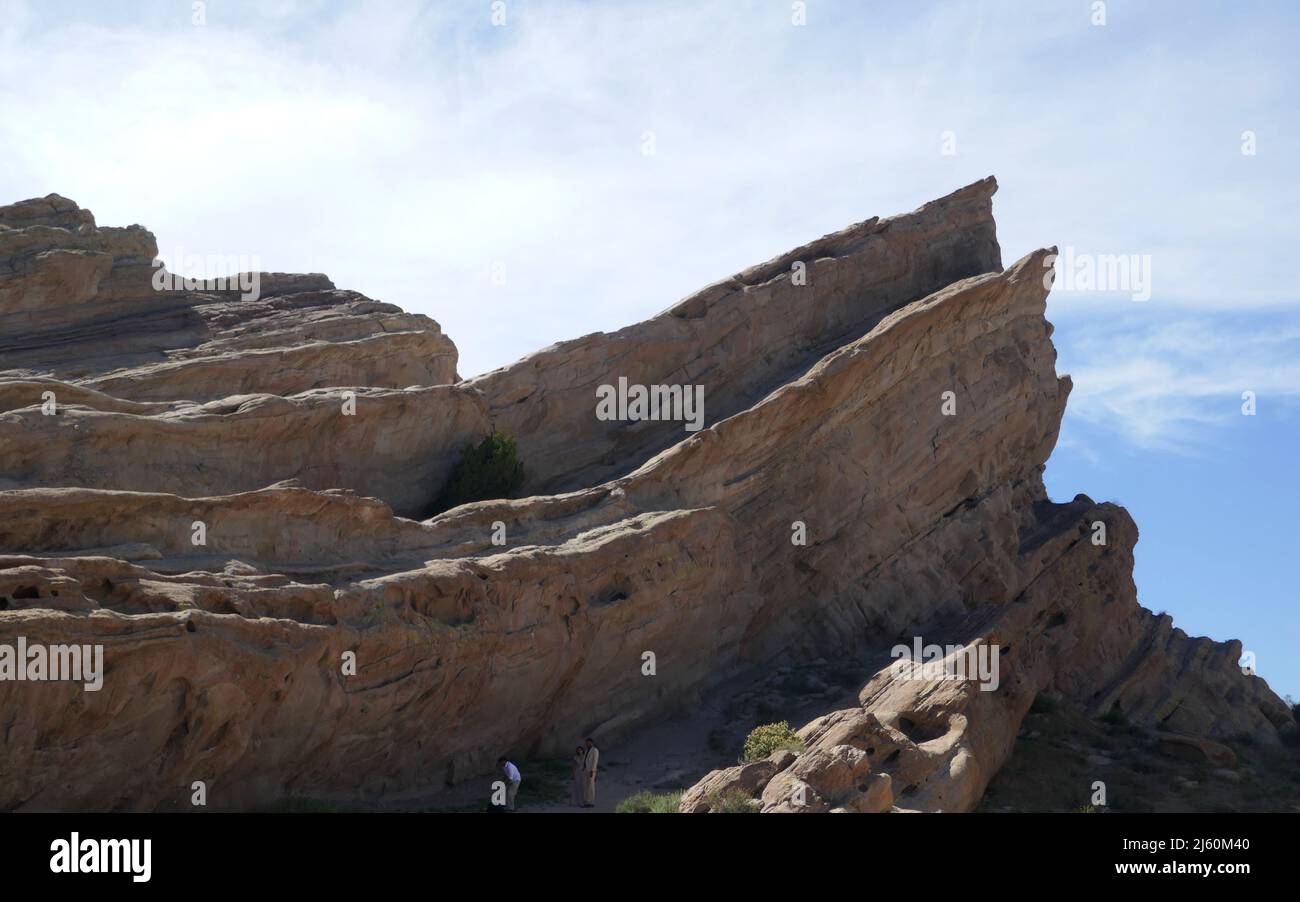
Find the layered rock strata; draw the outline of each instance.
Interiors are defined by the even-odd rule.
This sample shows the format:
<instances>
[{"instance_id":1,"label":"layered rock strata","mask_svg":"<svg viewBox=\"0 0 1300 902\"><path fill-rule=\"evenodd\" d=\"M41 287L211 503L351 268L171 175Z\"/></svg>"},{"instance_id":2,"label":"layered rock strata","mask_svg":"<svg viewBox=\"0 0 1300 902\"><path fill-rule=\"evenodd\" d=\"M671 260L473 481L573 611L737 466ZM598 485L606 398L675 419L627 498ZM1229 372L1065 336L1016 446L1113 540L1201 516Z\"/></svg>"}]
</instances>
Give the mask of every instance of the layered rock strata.
<instances>
[{"instance_id":1,"label":"layered rock strata","mask_svg":"<svg viewBox=\"0 0 1300 902\"><path fill-rule=\"evenodd\" d=\"M1000 646L1001 685L987 693L965 682L902 679L883 664L854 709L829 713L802 730L809 752L741 778L766 810L967 810L1004 760L1034 694L1047 689L1095 712L1113 709L1194 737L1249 733L1266 743L1294 725L1284 703L1236 666L1240 645L1191 638L1138 606L1130 572L1137 530L1123 509L1082 498L1053 505L1041 483L1071 385L1057 374L1045 309L1049 250L1034 252L1003 271L991 219L991 178L903 216L863 223L715 285L642 325L549 348L502 370L459 384L433 327L381 329L377 304L291 277L283 306L191 293L156 299L138 293L148 233L95 229L88 213L57 197L0 209L0 299L15 368L0 375L0 642L102 644L106 673L97 693L70 683L0 681L1 809L149 809L187 806L193 780L206 781L210 807L241 808L298 796L372 803L417 795L489 769L498 754L552 755L587 734L610 738L674 711L720 680L780 661L832 656L882 657L900 636ZM457 448L494 428L517 436L533 490L574 490L464 505L422 522L413 519L441 487ZM679 422L610 422L594 417L595 387L618 380L704 385L707 428L688 434ZM82 359L108 321L149 322L151 302L170 323ZM734 776L723 772L683 803L695 811ZM379 336L427 332L403 353L389 354ZM429 385L399 386L425 358ZM341 410L344 389L355 392L355 414ZM57 412L42 411L43 391L54 391ZM384 322L416 323L387 308Z\"/></svg>"}]
</instances>

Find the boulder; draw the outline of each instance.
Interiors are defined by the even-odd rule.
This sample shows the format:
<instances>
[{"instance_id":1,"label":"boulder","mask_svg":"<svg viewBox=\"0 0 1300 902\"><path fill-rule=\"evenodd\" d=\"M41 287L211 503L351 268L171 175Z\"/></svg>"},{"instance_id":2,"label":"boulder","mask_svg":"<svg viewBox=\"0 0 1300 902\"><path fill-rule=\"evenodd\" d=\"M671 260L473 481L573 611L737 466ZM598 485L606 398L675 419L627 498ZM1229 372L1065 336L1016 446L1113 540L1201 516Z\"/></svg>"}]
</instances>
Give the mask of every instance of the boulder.
<instances>
[{"instance_id":1,"label":"boulder","mask_svg":"<svg viewBox=\"0 0 1300 902\"><path fill-rule=\"evenodd\" d=\"M1236 767L1238 757L1230 747L1203 737L1174 734L1161 734L1156 743L1161 753L1182 760L1210 764L1220 768Z\"/></svg>"}]
</instances>

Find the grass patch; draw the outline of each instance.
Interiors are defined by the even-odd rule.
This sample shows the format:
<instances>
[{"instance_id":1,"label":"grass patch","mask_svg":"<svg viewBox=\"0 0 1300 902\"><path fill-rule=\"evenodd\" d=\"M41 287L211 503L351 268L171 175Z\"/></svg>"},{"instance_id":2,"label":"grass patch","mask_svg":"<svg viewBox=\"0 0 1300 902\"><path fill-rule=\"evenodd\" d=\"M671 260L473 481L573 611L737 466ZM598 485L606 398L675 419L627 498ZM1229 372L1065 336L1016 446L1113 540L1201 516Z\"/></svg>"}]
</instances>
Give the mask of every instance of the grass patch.
<instances>
[{"instance_id":1,"label":"grass patch","mask_svg":"<svg viewBox=\"0 0 1300 902\"><path fill-rule=\"evenodd\" d=\"M571 798L572 782L572 760L567 758L529 762L526 770L521 768L523 778L516 799L516 806L552 804L567 801Z\"/></svg>"},{"instance_id":2,"label":"grass patch","mask_svg":"<svg viewBox=\"0 0 1300 902\"><path fill-rule=\"evenodd\" d=\"M759 809L757 802L742 791L733 788L716 792L706 798L711 813L757 813Z\"/></svg>"},{"instance_id":3,"label":"grass patch","mask_svg":"<svg viewBox=\"0 0 1300 902\"><path fill-rule=\"evenodd\" d=\"M572 760L565 758L523 762L519 764L522 781L515 800L516 810L531 806L549 805L569 801L571 797L572 779ZM482 782L482 800L459 804L419 809L426 813L482 813L491 810L492 783L504 779L499 770L474 780Z\"/></svg>"},{"instance_id":4,"label":"grass patch","mask_svg":"<svg viewBox=\"0 0 1300 902\"><path fill-rule=\"evenodd\" d=\"M681 791L658 793L647 791L643 791L630 796L619 803L615 809L616 813L629 814L664 813L678 813L682 795Z\"/></svg>"}]
</instances>

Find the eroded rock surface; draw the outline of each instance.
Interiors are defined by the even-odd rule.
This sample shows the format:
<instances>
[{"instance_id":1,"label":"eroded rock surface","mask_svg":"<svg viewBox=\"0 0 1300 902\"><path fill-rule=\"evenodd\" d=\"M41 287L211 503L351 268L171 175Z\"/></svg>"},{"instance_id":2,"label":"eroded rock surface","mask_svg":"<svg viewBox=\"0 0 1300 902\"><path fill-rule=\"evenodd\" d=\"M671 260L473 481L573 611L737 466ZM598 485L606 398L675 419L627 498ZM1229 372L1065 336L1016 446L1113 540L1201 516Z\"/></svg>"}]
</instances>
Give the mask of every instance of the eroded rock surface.
<instances>
[{"instance_id":1,"label":"eroded rock surface","mask_svg":"<svg viewBox=\"0 0 1300 902\"><path fill-rule=\"evenodd\" d=\"M1044 317L1048 249L1003 268L992 224L990 178L904 216L864 222L710 287L646 323L556 346L481 378L457 382L454 348L431 321L336 289L321 276L267 276L260 300L206 291L152 292L154 241L142 228L98 229L89 213L57 195L0 209L0 320L6 357L0 387L0 642L103 644L106 673L98 693L70 683L0 682L0 809L143 809L187 807L193 780L207 782L211 808L240 808L298 796L370 803L416 796L490 769L498 754L565 755L578 736L614 737L675 710L718 681L783 661L852 656L885 657L854 709L829 712L801 730L808 751L706 778L683 806L701 811L718 788L742 789L766 811L969 810L1004 760L1035 694L1048 690L1091 712L1112 710L1199 739L1247 732L1267 743L1295 725L1285 704L1237 666L1240 645L1191 638L1139 606L1131 575L1137 529L1123 509L1084 498L1054 505L1041 483L1068 395ZM570 491L471 504L417 522L445 480L459 447L495 429L517 436L533 492ZM618 380L704 385L707 428L686 434L680 422L612 422L595 418L595 386ZM897 638L1000 646L1001 685L990 693L964 681L904 679L884 665ZM1090 541L1097 521L1108 527L1104 546Z\"/></svg>"},{"instance_id":2,"label":"eroded rock surface","mask_svg":"<svg viewBox=\"0 0 1300 902\"><path fill-rule=\"evenodd\" d=\"M434 321L335 287L325 276L259 273L257 298L231 288L155 289L157 241L142 227L98 228L92 215L67 199L53 196L0 208L0 443L0 489L47 485L168 492L190 496L240 492L295 478L313 489L345 488L382 498L404 515L423 515L463 445L491 431L480 394L456 385L456 349ZM355 416L341 417L348 391L356 395Z\"/></svg>"}]
</instances>

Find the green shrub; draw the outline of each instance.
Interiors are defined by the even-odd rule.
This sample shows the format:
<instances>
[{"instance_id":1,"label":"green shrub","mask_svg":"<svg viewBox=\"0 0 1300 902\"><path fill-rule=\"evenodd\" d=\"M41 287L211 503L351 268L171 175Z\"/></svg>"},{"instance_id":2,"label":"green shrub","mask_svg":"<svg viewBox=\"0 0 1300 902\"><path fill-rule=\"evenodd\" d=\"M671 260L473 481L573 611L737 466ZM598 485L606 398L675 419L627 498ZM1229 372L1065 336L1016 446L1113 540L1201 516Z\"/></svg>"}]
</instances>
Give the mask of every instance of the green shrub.
<instances>
[{"instance_id":1,"label":"green shrub","mask_svg":"<svg viewBox=\"0 0 1300 902\"><path fill-rule=\"evenodd\" d=\"M745 741L741 762L748 763L764 759L777 750L786 749L798 754L804 750L803 742L785 721L757 726L750 732Z\"/></svg>"},{"instance_id":2,"label":"green shrub","mask_svg":"<svg viewBox=\"0 0 1300 902\"><path fill-rule=\"evenodd\" d=\"M1114 726L1128 726L1128 717L1122 709L1117 701L1112 706L1100 719L1105 723Z\"/></svg>"},{"instance_id":3,"label":"green shrub","mask_svg":"<svg viewBox=\"0 0 1300 902\"><path fill-rule=\"evenodd\" d=\"M1031 713L1040 714L1050 714L1056 711L1057 707L1057 703L1056 699L1045 693L1040 692L1035 697L1029 709Z\"/></svg>"},{"instance_id":4,"label":"green shrub","mask_svg":"<svg viewBox=\"0 0 1300 902\"><path fill-rule=\"evenodd\" d=\"M524 469L518 458L517 444L513 438L505 434L493 432L476 446L468 444L463 448L461 458L452 471L446 486L434 506L435 514L469 502L505 498L517 491L524 481Z\"/></svg>"},{"instance_id":5,"label":"green shrub","mask_svg":"<svg viewBox=\"0 0 1300 902\"><path fill-rule=\"evenodd\" d=\"M616 813L678 813L682 795L681 791L662 793L655 793L647 790L632 795L620 802L616 807Z\"/></svg>"},{"instance_id":6,"label":"green shrub","mask_svg":"<svg viewBox=\"0 0 1300 902\"><path fill-rule=\"evenodd\" d=\"M716 792L706 798L710 813L758 813L759 807L755 800L741 790L733 788Z\"/></svg>"}]
</instances>

